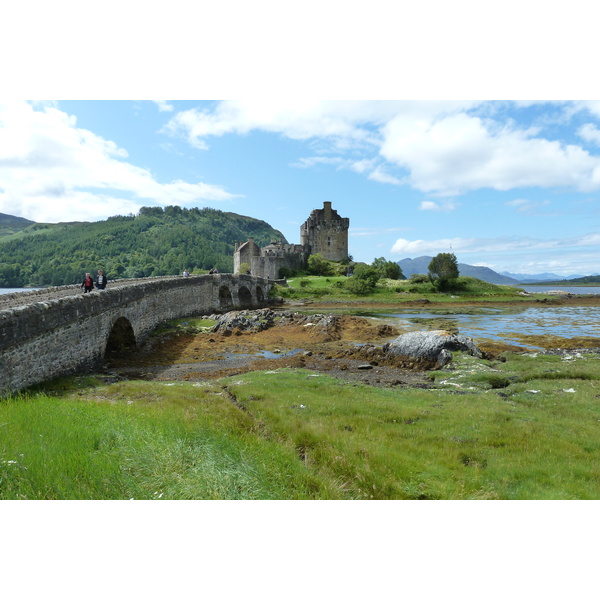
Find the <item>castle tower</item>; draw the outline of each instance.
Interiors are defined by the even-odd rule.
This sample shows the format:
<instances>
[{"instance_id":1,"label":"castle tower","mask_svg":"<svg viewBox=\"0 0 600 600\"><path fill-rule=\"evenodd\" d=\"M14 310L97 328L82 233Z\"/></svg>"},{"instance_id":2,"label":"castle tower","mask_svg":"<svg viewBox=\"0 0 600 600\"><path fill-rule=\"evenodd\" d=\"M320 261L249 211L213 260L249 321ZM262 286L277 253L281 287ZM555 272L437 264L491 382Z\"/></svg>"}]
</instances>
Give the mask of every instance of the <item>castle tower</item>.
<instances>
[{"instance_id":1,"label":"castle tower","mask_svg":"<svg viewBox=\"0 0 600 600\"><path fill-rule=\"evenodd\" d=\"M348 258L348 239L349 219L340 217L337 212L331 208L331 202L324 202L323 209L314 209L310 216L300 229L301 245L310 247L310 254L320 253L326 260L340 261Z\"/></svg>"}]
</instances>

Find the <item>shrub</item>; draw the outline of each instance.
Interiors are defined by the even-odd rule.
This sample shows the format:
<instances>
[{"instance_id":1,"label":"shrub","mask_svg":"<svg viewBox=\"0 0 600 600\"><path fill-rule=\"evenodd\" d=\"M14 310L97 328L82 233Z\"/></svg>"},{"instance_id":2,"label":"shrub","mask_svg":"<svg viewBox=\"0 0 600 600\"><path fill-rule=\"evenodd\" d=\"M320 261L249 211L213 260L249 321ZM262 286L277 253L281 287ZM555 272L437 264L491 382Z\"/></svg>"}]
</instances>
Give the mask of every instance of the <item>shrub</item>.
<instances>
[{"instance_id":1,"label":"shrub","mask_svg":"<svg viewBox=\"0 0 600 600\"><path fill-rule=\"evenodd\" d=\"M410 282L413 283L425 283L429 282L429 277L425 274L421 274L415 273L410 276Z\"/></svg>"},{"instance_id":2,"label":"shrub","mask_svg":"<svg viewBox=\"0 0 600 600\"><path fill-rule=\"evenodd\" d=\"M353 277L344 282L344 287L350 292L357 295L367 295L373 291L374 287L368 280Z\"/></svg>"}]
</instances>

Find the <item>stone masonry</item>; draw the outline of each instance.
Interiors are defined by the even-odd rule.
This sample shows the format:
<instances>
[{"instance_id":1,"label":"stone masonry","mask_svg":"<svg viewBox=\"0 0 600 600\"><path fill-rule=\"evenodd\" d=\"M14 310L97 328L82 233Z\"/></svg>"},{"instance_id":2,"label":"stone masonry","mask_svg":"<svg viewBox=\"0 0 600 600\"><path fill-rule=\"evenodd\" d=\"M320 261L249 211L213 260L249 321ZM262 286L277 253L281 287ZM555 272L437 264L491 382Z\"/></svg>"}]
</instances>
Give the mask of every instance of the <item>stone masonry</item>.
<instances>
[{"instance_id":1,"label":"stone masonry","mask_svg":"<svg viewBox=\"0 0 600 600\"><path fill-rule=\"evenodd\" d=\"M188 277L167 277L131 280L129 285L108 286L106 290L84 294L74 285L71 295L55 298L52 293L23 294L22 305L16 297L12 307L0 311L0 395L16 391L58 376L94 370L100 366L107 351L117 351L137 345L160 323L171 319L204 314L215 311L222 312L236 308L254 308L265 306L271 286L270 282L246 275L219 274Z\"/></svg>"},{"instance_id":2,"label":"stone masonry","mask_svg":"<svg viewBox=\"0 0 600 600\"><path fill-rule=\"evenodd\" d=\"M235 244L234 259L234 273L239 273L241 265L245 263L250 267L251 274L272 280L281 278L281 268L295 271L304 268L310 255L319 253L326 259L334 261L340 261L348 258L348 239L349 219L340 217L337 212L331 208L331 202L324 202L324 209L316 209L312 211L310 216L300 228L301 244L284 244L280 241L272 243L264 247L259 247L251 237L246 243Z\"/></svg>"}]
</instances>

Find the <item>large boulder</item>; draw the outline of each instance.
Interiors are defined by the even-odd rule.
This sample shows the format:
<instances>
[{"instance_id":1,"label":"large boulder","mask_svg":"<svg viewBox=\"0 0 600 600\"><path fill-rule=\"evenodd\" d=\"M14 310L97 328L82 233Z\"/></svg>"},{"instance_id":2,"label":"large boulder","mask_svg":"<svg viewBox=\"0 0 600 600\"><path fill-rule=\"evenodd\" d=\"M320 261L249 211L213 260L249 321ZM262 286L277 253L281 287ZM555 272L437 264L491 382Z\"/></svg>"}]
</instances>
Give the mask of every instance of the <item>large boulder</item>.
<instances>
[{"instance_id":1,"label":"large boulder","mask_svg":"<svg viewBox=\"0 0 600 600\"><path fill-rule=\"evenodd\" d=\"M440 369L451 361L453 356L451 350L467 352L472 355L481 358L482 354L470 337L452 334L443 330L411 332L401 335L394 340L385 344L382 350L388 355L409 360L426 368Z\"/></svg>"}]
</instances>

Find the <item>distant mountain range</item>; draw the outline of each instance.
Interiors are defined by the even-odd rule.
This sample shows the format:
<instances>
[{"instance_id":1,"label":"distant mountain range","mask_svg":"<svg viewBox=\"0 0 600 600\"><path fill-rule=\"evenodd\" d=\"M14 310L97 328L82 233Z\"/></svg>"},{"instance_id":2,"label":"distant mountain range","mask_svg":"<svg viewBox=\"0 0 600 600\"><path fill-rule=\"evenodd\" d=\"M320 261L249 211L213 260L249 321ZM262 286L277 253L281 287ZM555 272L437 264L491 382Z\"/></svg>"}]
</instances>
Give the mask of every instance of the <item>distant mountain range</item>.
<instances>
[{"instance_id":1,"label":"distant mountain range","mask_svg":"<svg viewBox=\"0 0 600 600\"><path fill-rule=\"evenodd\" d=\"M475 266L463 263L458 263L459 271L461 276L473 277L489 283L500 285L521 285L531 283L542 283L546 282L551 283L584 277L583 275L575 274L568 276L561 276L553 273L531 274L523 274L504 272L499 273L487 267ZM427 256L424 256L413 259L407 258L397 261L405 277L409 278L413 274L427 274L429 264L433 257Z\"/></svg>"},{"instance_id":2,"label":"distant mountain range","mask_svg":"<svg viewBox=\"0 0 600 600\"><path fill-rule=\"evenodd\" d=\"M529 283L552 282L575 279L578 278L585 277L585 275L579 274L574 274L563 276L552 273L530 274L518 274L502 271L500 274L517 280L522 283Z\"/></svg>"}]
</instances>

